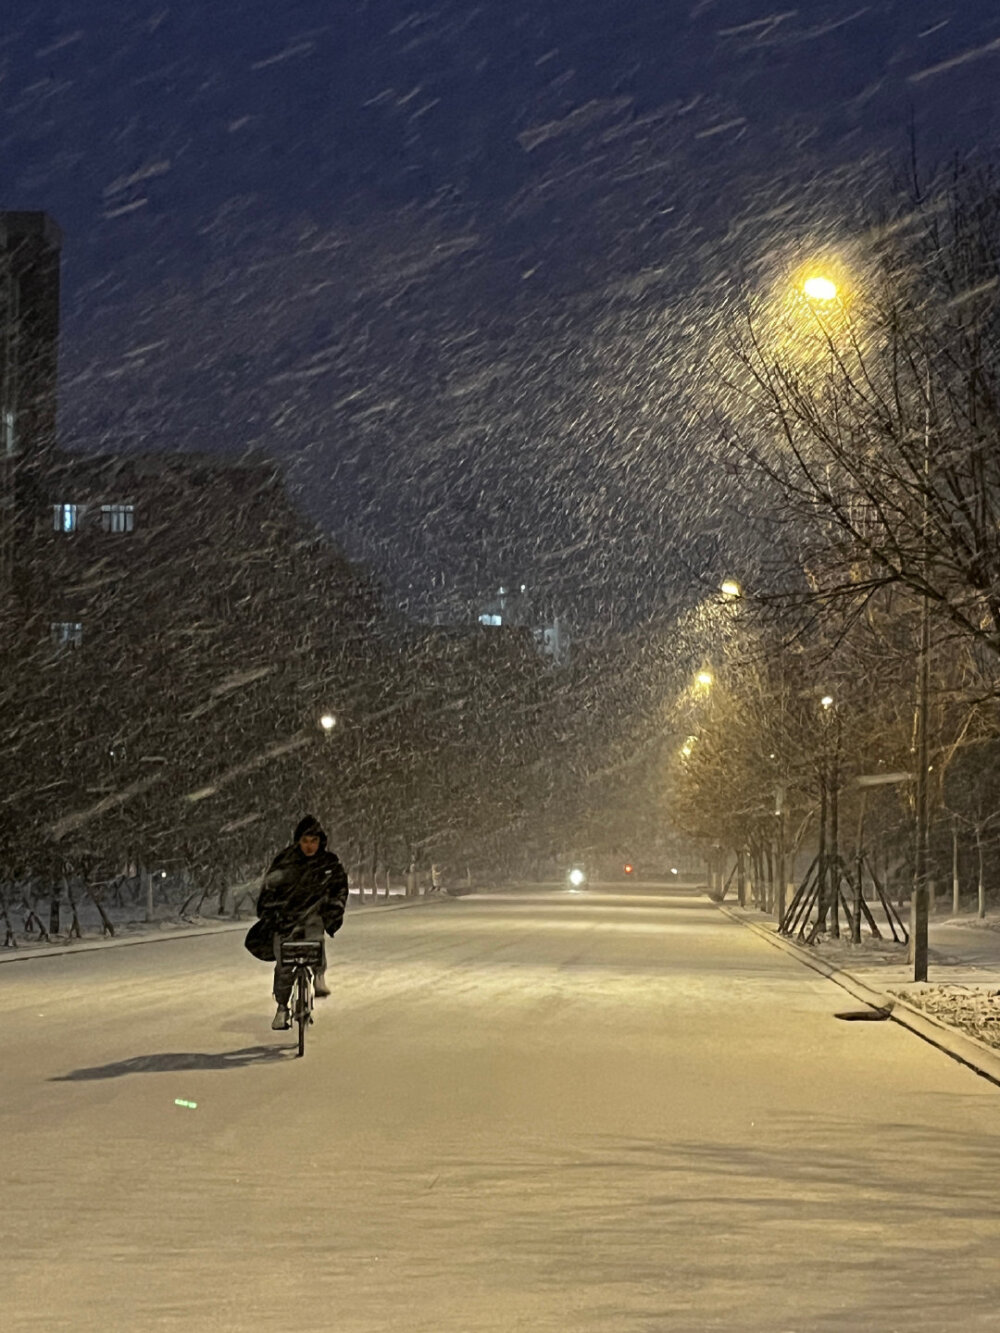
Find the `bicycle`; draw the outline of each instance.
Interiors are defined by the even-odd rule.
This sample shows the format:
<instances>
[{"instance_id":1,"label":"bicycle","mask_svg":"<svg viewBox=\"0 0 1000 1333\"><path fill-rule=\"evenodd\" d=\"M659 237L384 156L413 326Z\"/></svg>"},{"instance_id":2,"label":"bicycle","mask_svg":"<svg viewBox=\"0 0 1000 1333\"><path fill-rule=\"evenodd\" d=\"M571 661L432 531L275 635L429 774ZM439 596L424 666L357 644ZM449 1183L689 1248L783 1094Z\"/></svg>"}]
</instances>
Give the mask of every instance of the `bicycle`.
<instances>
[{"instance_id":1,"label":"bicycle","mask_svg":"<svg viewBox=\"0 0 1000 1333\"><path fill-rule=\"evenodd\" d=\"M281 943L281 965L294 969L293 986L290 1005L292 1021L298 1025L298 1057L304 1056L306 1028L312 1023L313 995L313 973L322 967L323 955L323 941L316 939L286 940Z\"/></svg>"}]
</instances>

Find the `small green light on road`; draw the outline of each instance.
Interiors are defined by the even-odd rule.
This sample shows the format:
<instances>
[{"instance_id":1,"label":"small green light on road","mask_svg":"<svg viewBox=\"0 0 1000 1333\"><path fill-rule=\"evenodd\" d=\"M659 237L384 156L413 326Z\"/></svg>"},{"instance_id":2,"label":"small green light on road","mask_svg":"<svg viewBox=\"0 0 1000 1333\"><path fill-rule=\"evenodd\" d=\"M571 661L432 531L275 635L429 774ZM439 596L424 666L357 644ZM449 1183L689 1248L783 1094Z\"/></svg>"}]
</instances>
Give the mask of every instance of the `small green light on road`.
<instances>
[{"instance_id":1,"label":"small green light on road","mask_svg":"<svg viewBox=\"0 0 1000 1333\"><path fill-rule=\"evenodd\" d=\"M196 1109L198 1103L183 1099L175 1099L175 1105L191 1109Z\"/></svg>"}]
</instances>

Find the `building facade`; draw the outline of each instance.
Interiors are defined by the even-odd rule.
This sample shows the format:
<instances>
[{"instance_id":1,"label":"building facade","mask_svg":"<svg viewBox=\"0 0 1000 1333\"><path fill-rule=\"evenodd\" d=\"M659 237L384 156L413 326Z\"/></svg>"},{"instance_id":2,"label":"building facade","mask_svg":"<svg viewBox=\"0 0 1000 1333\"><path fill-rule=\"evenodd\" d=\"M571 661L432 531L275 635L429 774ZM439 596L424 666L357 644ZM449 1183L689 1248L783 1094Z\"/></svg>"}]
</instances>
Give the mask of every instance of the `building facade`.
<instances>
[{"instance_id":1,"label":"building facade","mask_svg":"<svg viewBox=\"0 0 1000 1333\"><path fill-rule=\"evenodd\" d=\"M557 615L540 613L525 584L500 584L496 595L480 606L476 618L480 625L491 628L513 628L530 630L537 651L558 667L568 662L570 643L565 620Z\"/></svg>"},{"instance_id":2,"label":"building facade","mask_svg":"<svg viewBox=\"0 0 1000 1333\"><path fill-rule=\"evenodd\" d=\"M61 232L52 219L43 212L0 212L0 598L9 598L22 530L18 518L30 504L39 477L57 447L57 391L60 287Z\"/></svg>"}]
</instances>

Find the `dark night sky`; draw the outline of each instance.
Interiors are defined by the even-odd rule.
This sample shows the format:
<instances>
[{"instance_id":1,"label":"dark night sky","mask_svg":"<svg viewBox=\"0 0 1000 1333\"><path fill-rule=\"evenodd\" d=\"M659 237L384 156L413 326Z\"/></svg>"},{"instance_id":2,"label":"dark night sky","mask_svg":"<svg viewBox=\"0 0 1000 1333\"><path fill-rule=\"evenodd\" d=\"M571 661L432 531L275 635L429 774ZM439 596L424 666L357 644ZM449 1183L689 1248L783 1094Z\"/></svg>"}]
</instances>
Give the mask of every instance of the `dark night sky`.
<instances>
[{"instance_id":1,"label":"dark night sky","mask_svg":"<svg viewBox=\"0 0 1000 1333\"><path fill-rule=\"evenodd\" d=\"M0 37L2 207L46 209L65 230L64 437L78 448L263 448L288 460L290 481L335 534L417 604L430 580L467 589L509 570L604 612L653 608L704 515L706 495L683 442L672 393L683 375L683 329L671 313L692 297L717 312L720 275L738 233L749 255L843 224L845 202L872 192L905 157L911 116L924 161L995 150L1000 66L1000 6L992 0L815 0L785 9L754 0L557 0L409 3L404 0L216 0L214 4L33 0Z\"/></svg>"}]
</instances>

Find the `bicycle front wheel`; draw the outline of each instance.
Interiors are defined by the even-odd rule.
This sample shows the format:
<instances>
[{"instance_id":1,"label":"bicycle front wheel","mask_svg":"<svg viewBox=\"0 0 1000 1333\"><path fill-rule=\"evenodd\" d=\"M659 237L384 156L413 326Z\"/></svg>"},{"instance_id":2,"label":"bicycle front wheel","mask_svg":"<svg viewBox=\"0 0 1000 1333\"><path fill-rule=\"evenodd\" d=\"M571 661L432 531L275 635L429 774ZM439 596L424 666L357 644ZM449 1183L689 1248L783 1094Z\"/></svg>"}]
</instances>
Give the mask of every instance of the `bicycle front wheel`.
<instances>
[{"instance_id":1,"label":"bicycle front wheel","mask_svg":"<svg viewBox=\"0 0 1000 1333\"><path fill-rule=\"evenodd\" d=\"M301 971L297 977L295 1015L298 1026L298 1057L304 1056L306 1028L309 1022L309 1006L308 983L305 975Z\"/></svg>"}]
</instances>

